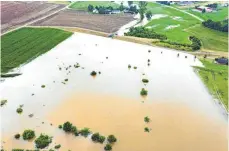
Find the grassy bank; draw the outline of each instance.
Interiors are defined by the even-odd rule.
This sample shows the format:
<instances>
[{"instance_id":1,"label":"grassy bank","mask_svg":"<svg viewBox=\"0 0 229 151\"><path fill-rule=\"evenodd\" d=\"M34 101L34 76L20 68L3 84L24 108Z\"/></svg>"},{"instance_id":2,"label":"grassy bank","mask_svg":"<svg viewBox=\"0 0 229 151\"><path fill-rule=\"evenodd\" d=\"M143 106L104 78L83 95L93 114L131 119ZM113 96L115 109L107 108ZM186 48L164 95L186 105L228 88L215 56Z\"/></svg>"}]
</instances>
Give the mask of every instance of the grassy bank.
<instances>
[{"instance_id":1,"label":"grassy bank","mask_svg":"<svg viewBox=\"0 0 229 151\"><path fill-rule=\"evenodd\" d=\"M224 65L221 65L213 63L212 60L201 60L205 67L205 68L198 67L194 67L198 70L199 75L205 84L208 88L210 92L213 96L221 101L225 106L228 111L228 66Z\"/></svg>"},{"instance_id":2,"label":"grassy bank","mask_svg":"<svg viewBox=\"0 0 229 151\"><path fill-rule=\"evenodd\" d=\"M93 5L94 7L96 6L100 7L99 6L109 7L110 6L114 8L114 9L119 8L119 5L115 3L108 1L77 1L79 2L74 2L71 6L70 4L70 8L78 10L88 10L88 5Z\"/></svg>"},{"instance_id":3,"label":"grassy bank","mask_svg":"<svg viewBox=\"0 0 229 151\"><path fill-rule=\"evenodd\" d=\"M72 35L72 33L58 29L48 28L22 28L15 31L6 34L1 37L1 73L3 73L7 72L12 69L35 58L44 53L48 51L67 38Z\"/></svg>"}]
</instances>

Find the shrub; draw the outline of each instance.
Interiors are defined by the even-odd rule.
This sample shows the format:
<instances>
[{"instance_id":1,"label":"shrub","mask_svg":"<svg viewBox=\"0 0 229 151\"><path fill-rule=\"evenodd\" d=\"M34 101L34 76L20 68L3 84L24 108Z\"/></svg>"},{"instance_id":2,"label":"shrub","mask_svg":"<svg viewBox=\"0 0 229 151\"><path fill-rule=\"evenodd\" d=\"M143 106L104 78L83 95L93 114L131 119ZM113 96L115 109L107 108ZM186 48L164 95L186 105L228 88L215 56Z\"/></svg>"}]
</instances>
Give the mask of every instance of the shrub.
<instances>
[{"instance_id":1,"label":"shrub","mask_svg":"<svg viewBox=\"0 0 229 151\"><path fill-rule=\"evenodd\" d=\"M35 136L35 132L33 130L27 129L29 130L25 130L22 135L24 140L29 140L34 138Z\"/></svg>"},{"instance_id":2,"label":"shrub","mask_svg":"<svg viewBox=\"0 0 229 151\"><path fill-rule=\"evenodd\" d=\"M151 11L147 11L146 13L146 17L149 21L150 20L152 16L152 12Z\"/></svg>"},{"instance_id":3,"label":"shrub","mask_svg":"<svg viewBox=\"0 0 229 151\"><path fill-rule=\"evenodd\" d=\"M62 129L62 125L59 125L58 128L61 129Z\"/></svg>"},{"instance_id":4,"label":"shrub","mask_svg":"<svg viewBox=\"0 0 229 151\"><path fill-rule=\"evenodd\" d=\"M109 143L113 143L117 141L116 137L113 135L109 135L107 139Z\"/></svg>"},{"instance_id":5,"label":"shrub","mask_svg":"<svg viewBox=\"0 0 229 151\"><path fill-rule=\"evenodd\" d=\"M129 31L130 32L128 32L123 35L128 36L132 36L144 38L157 39L159 39L164 40L168 38L165 35L159 34L155 32L154 31L153 29L142 27L131 27Z\"/></svg>"},{"instance_id":6,"label":"shrub","mask_svg":"<svg viewBox=\"0 0 229 151\"><path fill-rule=\"evenodd\" d=\"M82 136L87 137L91 132L89 128L83 128L83 129L79 131L81 132L79 132Z\"/></svg>"},{"instance_id":7,"label":"shrub","mask_svg":"<svg viewBox=\"0 0 229 151\"><path fill-rule=\"evenodd\" d=\"M131 65L128 65L129 70L131 67Z\"/></svg>"},{"instance_id":8,"label":"shrub","mask_svg":"<svg viewBox=\"0 0 229 151\"><path fill-rule=\"evenodd\" d=\"M69 80L67 79L63 80L66 82Z\"/></svg>"},{"instance_id":9,"label":"shrub","mask_svg":"<svg viewBox=\"0 0 229 151\"><path fill-rule=\"evenodd\" d=\"M111 151L112 149L112 148L111 144L106 144L106 146L104 148L105 151Z\"/></svg>"},{"instance_id":10,"label":"shrub","mask_svg":"<svg viewBox=\"0 0 229 151\"><path fill-rule=\"evenodd\" d=\"M135 67L134 65L134 69L137 69L136 65Z\"/></svg>"},{"instance_id":11,"label":"shrub","mask_svg":"<svg viewBox=\"0 0 229 151\"><path fill-rule=\"evenodd\" d=\"M142 89L140 93L142 96L146 96L148 93L148 91L143 88Z\"/></svg>"},{"instance_id":12,"label":"shrub","mask_svg":"<svg viewBox=\"0 0 229 151\"><path fill-rule=\"evenodd\" d=\"M67 121L67 123L66 121L63 125L63 130L66 132L71 132L72 128L72 124L71 123Z\"/></svg>"},{"instance_id":13,"label":"shrub","mask_svg":"<svg viewBox=\"0 0 229 151\"><path fill-rule=\"evenodd\" d=\"M76 127L77 126L72 126L71 129L72 134L73 133L77 133L78 131Z\"/></svg>"},{"instance_id":14,"label":"shrub","mask_svg":"<svg viewBox=\"0 0 229 151\"><path fill-rule=\"evenodd\" d=\"M146 132L150 132L150 129L147 127L145 127L144 130Z\"/></svg>"},{"instance_id":15,"label":"shrub","mask_svg":"<svg viewBox=\"0 0 229 151\"><path fill-rule=\"evenodd\" d=\"M98 133L94 133L91 138L93 140L91 141L102 143L105 141L105 137L101 135Z\"/></svg>"},{"instance_id":16,"label":"shrub","mask_svg":"<svg viewBox=\"0 0 229 151\"><path fill-rule=\"evenodd\" d=\"M15 134L14 138L15 136L15 139L19 139L20 138L20 134L18 133L19 134Z\"/></svg>"},{"instance_id":17,"label":"shrub","mask_svg":"<svg viewBox=\"0 0 229 151\"><path fill-rule=\"evenodd\" d=\"M142 79L143 84L144 83L148 83L150 81L147 79Z\"/></svg>"},{"instance_id":18,"label":"shrub","mask_svg":"<svg viewBox=\"0 0 229 151\"><path fill-rule=\"evenodd\" d=\"M2 106L6 104L7 102L7 100L1 100L1 104L0 105Z\"/></svg>"},{"instance_id":19,"label":"shrub","mask_svg":"<svg viewBox=\"0 0 229 151\"><path fill-rule=\"evenodd\" d=\"M58 149L62 146L59 144L57 145L53 148Z\"/></svg>"},{"instance_id":20,"label":"shrub","mask_svg":"<svg viewBox=\"0 0 229 151\"><path fill-rule=\"evenodd\" d=\"M151 122L150 121L150 119L147 115L145 118L144 116L144 121L147 123Z\"/></svg>"},{"instance_id":21,"label":"shrub","mask_svg":"<svg viewBox=\"0 0 229 151\"><path fill-rule=\"evenodd\" d=\"M92 71L91 74L91 76L96 76L97 73L94 71Z\"/></svg>"},{"instance_id":22,"label":"shrub","mask_svg":"<svg viewBox=\"0 0 229 151\"><path fill-rule=\"evenodd\" d=\"M35 144L37 148L42 149L48 146L52 141L52 137L47 136L49 135L42 134L35 140Z\"/></svg>"},{"instance_id":23,"label":"shrub","mask_svg":"<svg viewBox=\"0 0 229 151\"><path fill-rule=\"evenodd\" d=\"M20 108L17 108L16 112L20 114L23 112L23 109L19 107Z\"/></svg>"},{"instance_id":24,"label":"shrub","mask_svg":"<svg viewBox=\"0 0 229 151\"><path fill-rule=\"evenodd\" d=\"M45 88L45 85L40 86L43 88Z\"/></svg>"}]
</instances>

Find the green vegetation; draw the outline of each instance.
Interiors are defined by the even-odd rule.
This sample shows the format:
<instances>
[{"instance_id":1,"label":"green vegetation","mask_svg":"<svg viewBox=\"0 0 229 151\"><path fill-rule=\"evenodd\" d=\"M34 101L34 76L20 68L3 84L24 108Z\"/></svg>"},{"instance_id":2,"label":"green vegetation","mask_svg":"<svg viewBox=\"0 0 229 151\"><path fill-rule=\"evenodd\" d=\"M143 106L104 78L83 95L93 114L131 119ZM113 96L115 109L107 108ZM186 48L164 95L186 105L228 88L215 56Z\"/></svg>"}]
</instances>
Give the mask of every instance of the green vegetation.
<instances>
[{"instance_id":1,"label":"green vegetation","mask_svg":"<svg viewBox=\"0 0 229 151\"><path fill-rule=\"evenodd\" d=\"M150 119L147 115L145 118L144 116L144 121L147 123L151 122L150 121Z\"/></svg>"},{"instance_id":2,"label":"green vegetation","mask_svg":"<svg viewBox=\"0 0 229 151\"><path fill-rule=\"evenodd\" d=\"M35 141L36 148L42 149L48 146L49 146L49 145L52 141L52 137L48 137L50 136L44 134L40 134L40 135Z\"/></svg>"},{"instance_id":3,"label":"green vegetation","mask_svg":"<svg viewBox=\"0 0 229 151\"><path fill-rule=\"evenodd\" d=\"M148 95L148 91L145 89L143 87L140 93L143 97L144 96Z\"/></svg>"},{"instance_id":4,"label":"green vegetation","mask_svg":"<svg viewBox=\"0 0 229 151\"><path fill-rule=\"evenodd\" d=\"M144 130L146 132L150 132L150 129L147 127L145 127Z\"/></svg>"},{"instance_id":5,"label":"green vegetation","mask_svg":"<svg viewBox=\"0 0 229 151\"><path fill-rule=\"evenodd\" d=\"M129 70L131 67L131 65L128 65Z\"/></svg>"},{"instance_id":6,"label":"green vegetation","mask_svg":"<svg viewBox=\"0 0 229 151\"><path fill-rule=\"evenodd\" d=\"M61 129L62 129L62 125L59 125L58 128Z\"/></svg>"},{"instance_id":7,"label":"green vegetation","mask_svg":"<svg viewBox=\"0 0 229 151\"><path fill-rule=\"evenodd\" d=\"M63 125L63 130L66 132L71 132L72 128L72 124L71 123L67 121L67 123L66 121Z\"/></svg>"},{"instance_id":8,"label":"green vegetation","mask_svg":"<svg viewBox=\"0 0 229 151\"><path fill-rule=\"evenodd\" d=\"M45 88L45 85L40 86L43 88Z\"/></svg>"},{"instance_id":9,"label":"green vegetation","mask_svg":"<svg viewBox=\"0 0 229 151\"><path fill-rule=\"evenodd\" d=\"M12 32L10 32L2 36L1 37L1 73L3 73L7 72L12 69L17 67L24 63L26 63L34 59L40 55L45 53L67 38L72 35L72 33L58 29L50 28L33 28L25 27L27 28L22 28Z\"/></svg>"},{"instance_id":10,"label":"green vegetation","mask_svg":"<svg viewBox=\"0 0 229 151\"><path fill-rule=\"evenodd\" d=\"M206 60L201 60L205 67L206 68L198 67L194 67L197 69L200 76L203 81L208 88L211 94L221 101L225 106L228 111L228 66L224 65L215 64L210 60L204 59Z\"/></svg>"},{"instance_id":11,"label":"green vegetation","mask_svg":"<svg viewBox=\"0 0 229 151\"><path fill-rule=\"evenodd\" d=\"M109 135L107 139L108 142L111 143L115 143L117 140L115 136L113 135Z\"/></svg>"},{"instance_id":12,"label":"green vegetation","mask_svg":"<svg viewBox=\"0 0 229 151\"><path fill-rule=\"evenodd\" d=\"M139 10L138 11L140 15L140 20L142 21L144 19L144 15L147 9L146 7L148 3L145 1L139 1Z\"/></svg>"},{"instance_id":13,"label":"green vegetation","mask_svg":"<svg viewBox=\"0 0 229 151\"><path fill-rule=\"evenodd\" d=\"M110 144L106 144L106 146L104 148L105 151L111 151L112 149L112 145Z\"/></svg>"},{"instance_id":14,"label":"green vegetation","mask_svg":"<svg viewBox=\"0 0 229 151\"><path fill-rule=\"evenodd\" d=\"M148 83L150 81L147 79L142 79L143 84L144 83Z\"/></svg>"},{"instance_id":15,"label":"green vegetation","mask_svg":"<svg viewBox=\"0 0 229 151\"><path fill-rule=\"evenodd\" d=\"M217 31L204 27L201 25L197 25L185 30L192 35L194 35L200 39L202 43L204 49L212 50L217 51L222 51L227 52L228 50L228 37L227 33L225 33Z\"/></svg>"},{"instance_id":16,"label":"green vegetation","mask_svg":"<svg viewBox=\"0 0 229 151\"><path fill-rule=\"evenodd\" d=\"M16 111L19 115L20 114L24 111L23 110L20 106L19 109L18 107Z\"/></svg>"},{"instance_id":17,"label":"green vegetation","mask_svg":"<svg viewBox=\"0 0 229 151\"><path fill-rule=\"evenodd\" d=\"M125 32L125 36L132 36L144 38L155 39L160 39L162 40L167 39L165 35L156 33L153 29L142 27L131 27L129 31L126 34Z\"/></svg>"},{"instance_id":18,"label":"green vegetation","mask_svg":"<svg viewBox=\"0 0 229 151\"><path fill-rule=\"evenodd\" d=\"M119 5L115 3L108 1L81 1L77 2L74 2L71 6L70 4L70 8L78 10L88 10L88 6L91 5L94 7L97 6L108 7L110 6L114 8L114 9L118 9L119 7Z\"/></svg>"},{"instance_id":19,"label":"green vegetation","mask_svg":"<svg viewBox=\"0 0 229 151\"><path fill-rule=\"evenodd\" d=\"M79 131L79 132L82 136L87 137L91 132L89 128L84 128Z\"/></svg>"},{"instance_id":20,"label":"green vegetation","mask_svg":"<svg viewBox=\"0 0 229 151\"><path fill-rule=\"evenodd\" d=\"M93 71L89 74L92 76L96 76L98 74L94 71Z\"/></svg>"},{"instance_id":21,"label":"green vegetation","mask_svg":"<svg viewBox=\"0 0 229 151\"><path fill-rule=\"evenodd\" d=\"M57 145L53 148L58 149L62 146L59 144Z\"/></svg>"},{"instance_id":22,"label":"green vegetation","mask_svg":"<svg viewBox=\"0 0 229 151\"><path fill-rule=\"evenodd\" d=\"M18 133L14 135L15 139L19 139L20 138L20 134Z\"/></svg>"},{"instance_id":23,"label":"green vegetation","mask_svg":"<svg viewBox=\"0 0 229 151\"><path fill-rule=\"evenodd\" d=\"M106 138L104 137L106 136L103 136L98 133L94 133L91 138L93 140L91 141L102 143L104 142Z\"/></svg>"},{"instance_id":24,"label":"green vegetation","mask_svg":"<svg viewBox=\"0 0 229 151\"><path fill-rule=\"evenodd\" d=\"M24 131L22 135L24 140L29 140L34 138L35 136L35 132L32 130L28 129Z\"/></svg>"},{"instance_id":25,"label":"green vegetation","mask_svg":"<svg viewBox=\"0 0 229 151\"><path fill-rule=\"evenodd\" d=\"M132 68L137 69L137 67L135 66Z\"/></svg>"},{"instance_id":26,"label":"green vegetation","mask_svg":"<svg viewBox=\"0 0 229 151\"><path fill-rule=\"evenodd\" d=\"M0 103L1 107L5 105L7 102L7 100L1 100L1 105Z\"/></svg>"},{"instance_id":27,"label":"green vegetation","mask_svg":"<svg viewBox=\"0 0 229 151\"><path fill-rule=\"evenodd\" d=\"M224 32L228 32L228 19L220 22L221 21L215 22L210 19L209 19L206 21L202 22L202 25L208 28Z\"/></svg>"}]
</instances>

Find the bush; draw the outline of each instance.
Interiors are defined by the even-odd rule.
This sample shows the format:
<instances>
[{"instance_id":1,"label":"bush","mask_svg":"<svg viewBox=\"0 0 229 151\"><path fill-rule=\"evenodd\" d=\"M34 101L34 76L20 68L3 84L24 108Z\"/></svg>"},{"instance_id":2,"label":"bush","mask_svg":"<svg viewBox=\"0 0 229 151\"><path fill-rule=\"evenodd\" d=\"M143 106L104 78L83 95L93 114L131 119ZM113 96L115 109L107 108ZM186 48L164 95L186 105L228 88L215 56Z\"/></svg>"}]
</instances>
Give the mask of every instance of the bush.
<instances>
[{"instance_id":1,"label":"bush","mask_svg":"<svg viewBox=\"0 0 229 151\"><path fill-rule=\"evenodd\" d=\"M142 96L146 96L148 93L148 91L143 88L142 89L140 93Z\"/></svg>"},{"instance_id":2,"label":"bush","mask_svg":"<svg viewBox=\"0 0 229 151\"><path fill-rule=\"evenodd\" d=\"M15 139L19 139L20 138L20 134L18 133L19 134L15 134L14 138L15 136Z\"/></svg>"},{"instance_id":3,"label":"bush","mask_svg":"<svg viewBox=\"0 0 229 151\"><path fill-rule=\"evenodd\" d=\"M146 13L146 17L149 21L150 20L152 16L152 12L151 11L147 11Z\"/></svg>"},{"instance_id":4,"label":"bush","mask_svg":"<svg viewBox=\"0 0 229 151\"><path fill-rule=\"evenodd\" d=\"M91 138L93 140L91 141L102 143L105 141L105 137L101 135L98 133L94 133Z\"/></svg>"},{"instance_id":5,"label":"bush","mask_svg":"<svg viewBox=\"0 0 229 151\"><path fill-rule=\"evenodd\" d=\"M52 141L52 137L47 136L49 135L41 134L35 141L36 148L42 149L48 146Z\"/></svg>"},{"instance_id":6,"label":"bush","mask_svg":"<svg viewBox=\"0 0 229 151\"><path fill-rule=\"evenodd\" d=\"M128 65L129 70L131 67L131 65Z\"/></svg>"},{"instance_id":7,"label":"bush","mask_svg":"<svg viewBox=\"0 0 229 151\"><path fill-rule=\"evenodd\" d=\"M147 127L145 127L144 130L146 132L150 132L150 129Z\"/></svg>"},{"instance_id":8,"label":"bush","mask_svg":"<svg viewBox=\"0 0 229 151\"><path fill-rule=\"evenodd\" d=\"M59 125L58 128L61 129L62 129L62 125Z\"/></svg>"},{"instance_id":9,"label":"bush","mask_svg":"<svg viewBox=\"0 0 229 151\"><path fill-rule=\"evenodd\" d=\"M79 131L81 132L79 132L82 136L87 137L91 132L89 128L83 128L83 129Z\"/></svg>"},{"instance_id":10,"label":"bush","mask_svg":"<svg viewBox=\"0 0 229 151\"><path fill-rule=\"evenodd\" d=\"M1 100L1 104L0 105L2 106L6 104L7 102L7 100Z\"/></svg>"},{"instance_id":11,"label":"bush","mask_svg":"<svg viewBox=\"0 0 229 151\"><path fill-rule=\"evenodd\" d=\"M144 121L147 123L151 122L150 121L150 119L147 115L145 118L144 116Z\"/></svg>"},{"instance_id":12,"label":"bush","mask_svg":"<svg viewBox=\"0 0 229 151\"><path fill-rule=\"evenodd\" d=\"M62 146L59 144L57 145L53 148L58 149Z\"/></svg>"},{"instance_id":13,"label":"bush","mask_svg":"<svg viewBox=\"0 0 229 151\"><path fill-rule=\"evenodd\" d=\"M71 128L71 132L75 134L76 133L78 133L78 131L76 127L77 126L72 126Z\"/></svg>"},{"instance_id":14,"label":"bush","mask_svg":"<svg viewBox=\"0 0 229 151\"><path fill-rule=\"evenodd\" d=\"M69 80L67 79L63 80L66 82Z\"/></svg>"},{"instance_id":15,"label":"bush","mask_svg":"<svg viewBox=\"0 0 229 151\"><path fill-rule=\"evenodd\" d=\"M150 81L147 79L142 79L143 84L144 83L148 83Z\"/></svg>"},{"instance_id":16,"label":"bush","mask_svg":"<svg viewBox=\"0 0 229 151\"><path fill-rule=\"evenodd\" d=\"M131 27L129 31L130 32L128 32L123 35L128 36L132 36L144 38L157 39L159 39L164 40L168 38L165 35L159 34L153 31L153 29L151 29L143 27Z\"/></svg>"},{"instance_id":17,"label":"bush","mask_svg":"<svg viewBox=\"0 0 229 151\"><path fill-rule=\"evenodd\" d=\"M137 69L136 65L135 67L134 65L134 69Z\"/></svg>"},{"instance_id":18,"label":"bush","mask_svg":"<svg viewBox=\"0 0 229 151\"><path fill-rule=\"evenodd\" d=\"M35 136L35 132L33 130L27 129L29 130L25 130L22 135L24 140L29 140L34 138Z\"/></svg>"},{"instance_id":19,"label":"bush","mask_svg":"<svg viewBox=\"0 0 229 151\"><path fill-rule=\"evenodd\" d=\"M72 128L72 124L71 123L67 121L67 123L66 121L63 125L63 130L66 132L71 132Z\"/></svg>"},{"instance_id":20,"label":"bush","mask_svg":"<svg viewBox=\"0 0 229 151\"><path fill-rule=\"evenodd\" d=\"M96 76L97 73L94 71L93 71L89 74L92 76Z\"/></svg>"},{"instance_id":21,"label":"bush","mask_svg":"<svg viewBox=\"0 0 229 151\"><path fill-rule=\"evenodd\" d=\"M105 151L111 151L112 149L112 148L111 144L106 144L106 146L104 148Z\"/></svg>"},{"instance_id":22,"label":"bush","mask_svg":"<svg viewBox=\"0 0 229 151\"><path fill-rule=\"evenodd\" d=\"M45 85L40 86L43 88L45 88Z\"/></svg>"},{"instance_id":23,"label":"bush","mask_svg":"<svg viewBox=\"0 0 229 151\"><path fill-rule=\"evenodd\" d=\"M23 109L21 108L17 108L16 112L19 114L21 114L23 111Z\"/></svg>"},{"instance_id":24,"label":"bush","mask_svg":"<svg viewBox=\"0 0 229 151\"><path fill-rule=\"evenodd\" d=\"M116 137L113 135L109 135L107 139L109 143L113 143L117 141Z\"/></svg>"}]
</instances>

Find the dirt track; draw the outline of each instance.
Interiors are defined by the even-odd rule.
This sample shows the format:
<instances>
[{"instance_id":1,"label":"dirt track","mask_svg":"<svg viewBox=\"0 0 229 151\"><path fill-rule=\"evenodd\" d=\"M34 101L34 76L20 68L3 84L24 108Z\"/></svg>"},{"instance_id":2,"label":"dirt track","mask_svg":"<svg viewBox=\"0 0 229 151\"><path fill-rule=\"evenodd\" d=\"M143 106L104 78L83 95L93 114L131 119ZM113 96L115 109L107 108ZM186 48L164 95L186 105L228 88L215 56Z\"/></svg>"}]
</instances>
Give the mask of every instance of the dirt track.
<instances>
[{"instance_id":1,"label":"dirt track","mask_svg":"<svg viewBox=\"0 0 229 151\"><path fill-rule=\"evenodd\" d=\"M59 26L78 27L98 31L109 33L115 32L116 31L122 26L133 20L134 20L133 16L129 14L105 15L95 14L91 14L83 11L79 11L68 9L67 9L53 15L37 22L31 25L36 26Z\"/></svg>"},{"instance_id":2,"label":"dirt track","mask_svg":"<svg viewBox=\"0 0 229 151\"><path fill-rule=\"evenodd\" d=\"M54 4L43 2L38 2L16 1L11 1L13 2L8 1L4 1L2 2L1 3L1 32L3 33L10 29L16 28L20 26L29 22L37 19L53 12L60 9L65 7L65 5L58 4Z\"/></svg>"}]
</instances>

